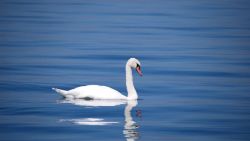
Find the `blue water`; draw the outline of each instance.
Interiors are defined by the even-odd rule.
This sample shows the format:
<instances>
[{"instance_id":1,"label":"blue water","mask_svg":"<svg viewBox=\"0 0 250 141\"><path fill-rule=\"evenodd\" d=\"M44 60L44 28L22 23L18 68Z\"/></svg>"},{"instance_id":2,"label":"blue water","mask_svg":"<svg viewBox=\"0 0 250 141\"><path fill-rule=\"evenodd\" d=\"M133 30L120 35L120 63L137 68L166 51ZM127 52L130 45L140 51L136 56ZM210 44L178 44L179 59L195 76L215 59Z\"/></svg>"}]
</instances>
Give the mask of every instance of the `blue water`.
<instances>
[{"instance_id":1,"label":"blue water","mask_svg":"<svg viewBox=\"0 0 250 141\"><path fill-rule=\"evenodd\" d=\"M246 0L210 1L183 1L148 0L128 1L101 0L85 1L75 0L71 1L61 0L52 1L48 0L39 1L27 0L0 0L0 7L0 140L7 141L55 141L82 140L101 141L105 140L114 141L122 140L161 141L250 141L250 6L250 2ZM142 63L143 78L135 75L134 79L140 100L133 103L118 103L104 102L104 104L115 104L108 106L96 106L100 101L67 101L51 90L51 87L70 89L81 85L96 84L110 86L126 95L125 80L125 63L129 57L137 57Z\"/></svg>"}]
</instances>

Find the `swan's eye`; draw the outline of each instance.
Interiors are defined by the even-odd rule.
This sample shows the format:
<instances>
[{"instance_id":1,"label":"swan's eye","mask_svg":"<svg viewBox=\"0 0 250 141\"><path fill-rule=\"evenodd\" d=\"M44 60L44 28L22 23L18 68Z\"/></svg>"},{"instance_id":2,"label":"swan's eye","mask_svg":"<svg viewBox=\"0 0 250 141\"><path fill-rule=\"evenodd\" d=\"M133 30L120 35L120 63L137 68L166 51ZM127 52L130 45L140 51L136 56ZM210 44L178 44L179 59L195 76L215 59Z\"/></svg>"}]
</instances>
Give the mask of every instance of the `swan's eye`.
<instances>
[{"instance_id":1,"label":"swan's eye","mask_svg":"<svg viewBox=\"0 0 250 141\"><path fill-rule=\"evenodd\" d=\"M141 69L140 68L140 65L138 63L136 67L137 68Z\"/></svg>"}]
</instances>

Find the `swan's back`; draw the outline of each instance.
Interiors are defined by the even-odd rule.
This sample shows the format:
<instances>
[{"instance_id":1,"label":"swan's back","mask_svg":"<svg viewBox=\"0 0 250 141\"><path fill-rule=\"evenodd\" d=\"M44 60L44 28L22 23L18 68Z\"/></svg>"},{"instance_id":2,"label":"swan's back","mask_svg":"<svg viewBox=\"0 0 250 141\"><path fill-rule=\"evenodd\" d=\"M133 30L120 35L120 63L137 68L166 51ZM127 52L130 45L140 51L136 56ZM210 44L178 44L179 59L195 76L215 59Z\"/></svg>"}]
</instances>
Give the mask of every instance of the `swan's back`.
<instances>
[{"instance_id":1,"label":"swan's back","mask_svg":"<svg viewBox=\"0 0 250 141\"><path fill-rule=\"evenodd\" d=\"M106 86L94 85L89 85L85 86L82 86L72 89L68 91L66 96L67 98L67 94L70 97L79 98L83 98L100 99L126 99L126 97L116 90Z\"/></svg>"}]
</instances>

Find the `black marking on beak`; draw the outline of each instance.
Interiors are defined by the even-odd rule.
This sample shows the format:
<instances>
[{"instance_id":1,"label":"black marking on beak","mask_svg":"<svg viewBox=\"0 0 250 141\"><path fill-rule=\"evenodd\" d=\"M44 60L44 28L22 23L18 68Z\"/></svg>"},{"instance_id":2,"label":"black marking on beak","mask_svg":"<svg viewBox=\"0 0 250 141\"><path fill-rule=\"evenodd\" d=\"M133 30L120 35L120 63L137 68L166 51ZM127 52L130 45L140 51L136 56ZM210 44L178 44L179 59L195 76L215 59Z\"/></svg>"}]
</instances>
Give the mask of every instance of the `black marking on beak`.
<instances>
[{"instance_id":1,"label":"black marking on beak","mask_svg":"<svg viewBox=\"0 0 250 141\"><path fill-rule=\"evenodd\" d=\"M140 65L138 63L136 67L137 68L141 69Z\"/></svg>"},{"instance_id":2,"label":"black marking on beak","mask_svg":"<svg viewBox=\"0 0 250 141\"><path fill-rule=\"evenodd\" d=\"M143 75L141 69L140 65L138 64L137 63L136 70L141 77Z\"/></svg>"}]
</instances>

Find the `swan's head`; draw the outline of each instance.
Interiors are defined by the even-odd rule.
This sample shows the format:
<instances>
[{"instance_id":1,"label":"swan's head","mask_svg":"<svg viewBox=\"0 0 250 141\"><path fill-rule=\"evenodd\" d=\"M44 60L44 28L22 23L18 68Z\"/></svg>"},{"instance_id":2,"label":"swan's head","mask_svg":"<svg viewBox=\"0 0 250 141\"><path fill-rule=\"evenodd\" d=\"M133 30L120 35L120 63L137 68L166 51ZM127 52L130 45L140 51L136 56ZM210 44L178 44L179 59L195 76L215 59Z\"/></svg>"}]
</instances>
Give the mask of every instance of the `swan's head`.
<instances>
[{"instance_id":1,"label":"swan's head","mask_svg":"<svg viewBox=\"0 0 250 141\"><path fill-rule=\"evenodd\" d=\"M134 58L130 58L127 63L127 65L131 67L131 68L135 68L138 74L141 76L143 75L141 69L141 64L138 59Z\"/></svg>"}]
</instances>

